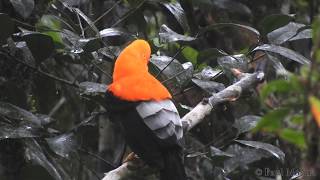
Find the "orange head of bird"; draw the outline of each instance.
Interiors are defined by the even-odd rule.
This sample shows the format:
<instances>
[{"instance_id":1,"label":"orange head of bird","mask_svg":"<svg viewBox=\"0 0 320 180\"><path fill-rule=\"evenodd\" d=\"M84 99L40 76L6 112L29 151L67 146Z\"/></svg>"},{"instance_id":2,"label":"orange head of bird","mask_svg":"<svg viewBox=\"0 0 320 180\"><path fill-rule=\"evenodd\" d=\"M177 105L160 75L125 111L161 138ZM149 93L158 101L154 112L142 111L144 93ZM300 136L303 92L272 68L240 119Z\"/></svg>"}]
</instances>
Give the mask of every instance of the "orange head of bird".
<instances>
[{"instance_id":1,"label":"orange head of bird","mask_svg":"<svg viewBox=\"0 0 320 180\"><path fill-rule=\"evenodd\" d=\"M151 100L159 100L164 99L171 98L171 96L167 89L155 78L148 72L148 63L150 58L151 52L150 46L147 41L141 40L135 40L124 49L120 54L117 59L115 63L113 75L113 83L109 86L108 90L112 92L116 96L122 99L130 101Z\"/></svg>"}]
</instances>

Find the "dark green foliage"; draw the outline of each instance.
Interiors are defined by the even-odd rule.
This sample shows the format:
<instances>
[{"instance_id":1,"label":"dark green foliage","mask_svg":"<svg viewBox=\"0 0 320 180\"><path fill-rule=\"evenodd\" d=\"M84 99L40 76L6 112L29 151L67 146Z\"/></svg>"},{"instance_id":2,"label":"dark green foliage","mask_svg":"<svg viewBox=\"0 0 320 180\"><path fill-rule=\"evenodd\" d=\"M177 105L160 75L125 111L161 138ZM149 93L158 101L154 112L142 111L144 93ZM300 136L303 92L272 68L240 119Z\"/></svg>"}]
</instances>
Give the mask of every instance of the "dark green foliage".
<instances>
[{"instance_id":1,"label":"dark green foliage","mask_svg":"<svg viewBox=\"0 0 320 180\"><path fill-rule=\"evenodd\" d=\"M216 106L214 111L202 122L186 134L185 165L188 175L192 180L221 179L255 179L270 178L274 179L276 175L261 174L256 170L267 168L274 170L283 168L298 169L301 158L297 158L308 145L302 128L308 113L303 114L302 109L306 109L308 92L303 89L315 57L310 57L310 38L319 39L317 32L319 24L310 25L312 18L309 13L298 12L299 8L304 9L301 1L198 0L200 1L182 0L178 1L152 0L117 1L111 0L57 0L53 1L12 0L0 2L0 179L34 179L76 180L101 179L105 173L119 166L126 151L126 146L118 123L109 121L104 98L107 85L111 83L113 64L120 51L131 41L138 38L146 39L153 49L149 69L170 91L179 110L181 117L203 99L226 88L237 80L234 69L247 73L261 71L266 74L266 86L260 89L253 87L233 101ZM309 80L315 84L320 76L314 72ZM295 175L289 175L281 177L288 180Z\"/></svg>"}]
</instances>

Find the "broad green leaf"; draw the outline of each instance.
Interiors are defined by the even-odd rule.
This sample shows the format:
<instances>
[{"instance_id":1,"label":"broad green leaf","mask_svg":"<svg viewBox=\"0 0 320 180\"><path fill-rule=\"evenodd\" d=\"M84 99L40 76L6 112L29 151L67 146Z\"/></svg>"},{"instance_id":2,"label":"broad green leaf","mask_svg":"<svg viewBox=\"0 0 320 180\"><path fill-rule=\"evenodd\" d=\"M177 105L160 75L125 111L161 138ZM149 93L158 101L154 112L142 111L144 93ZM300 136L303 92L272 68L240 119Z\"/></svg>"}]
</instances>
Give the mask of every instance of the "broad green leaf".
<instances>
[{"instance_id":1,"label":"broad green leaf","mask_svg":"<svg viewBox=\"0 0 320 180\"><path fill-rule=\"evenodd\" d=\"M260 97L261 95L262 100L264 100L272 93L287 93L292 91L293 90L293 86L292 85L289 81L281 79L277 80L275 80L268 83L262 88L260 92Z\"/></svg>"},{"instance_id":2,"label":"broad green leaf","mask_svg":"<svg viewBox=\"0 0 320 180\"><path fill-rule=\"evenodd\" d=\"M302 125L304 123L304 119L303 115L299 114L292 116L290 120L291 122L298 125Z\"/></svg>"},{"instance_id":3,"label":"broad green leaf","mask_svg":"<svg viewBox=\"0 0 320 180\"><path fill-rule=\"evenodd\" d=\"M62 24L58 17L51 15L43 15L39 21L36 25L37 30L51 37L54 43L59 46L63 46L64 44L60 33Z\"/></svg>"},{"instance_id":4,"label":"broad green leaf","mask_svg":"<svg viewBox=\"0 0 320 180\"><path fill-rule=\"evenodd\" d=\"M182 51L182 55L189 61L194 65L198 64L197 63L197 59L198 55L199 54L197 50L189 46L186 46Z\"/></svg>"},{"instance_id":5,"label":"broad green leaf","mask_svg":"<svg viewBox=\"0 0 320 180\"><path fill-rule=\"evenodd\" d=\"M304 133L302 131L298 131L293 129L285 128L286 129L282 129L279 134L280 137L285 140L296 145L301 148L305 148L306 147Z\"/></svg>"},{"instance_id":6,"label":"broad green leaf","mask_svg":"<svg viewBox=\"0 0 320 180\"><path fill-rule=\"evenodd\" d=\"M312 36L313 42L315 42L319 41L320 37L320 19L319 17L315 19L312 25Z\"/></svg>"},{"instance_id":7,"label":"broad green leaf","mask_svg":"<svg viewBox=\"0 0 320 180\"><path fill-rule=\"evenodd\" d=\"M282 128L282 122L288 114L289 114L290 110L286 108L280 108L275 110L270 111L262 117L258 124L257 125L253 130L256 131L261 130L265 131L274 132Z\"/></svg>"},{"instance_id":8,"label":"broad green leaf","mask_svg":"<svg viewBox=\"0 0 320 180\"><path fill-rule=\"evenodd\" d=\"M199 52L197 58L197 62L200 64L204 62L218 61L217 60L218 57L226 56L229 55L225 52L219 49L215 48L208 48L210 49L206 49Z\"/></svg>"},{"instance_id":9,"label":"broad green leaf","mask_svg":"<svg viewBox=\"0 0 320 180\"><path fill-rule=\"evenodd\" d=\"M262 32L264 35L274 30L287 24L294 19L294 17L290 15L280 14L273 14L269 16L268 16L263 19L259 25L262 30Z\"/></svg>"},{"instance_id":10,"label":"broad green leaf","mask_svg":"<svg viewBox=\"0 0 320 180\"><path fill-rule=\"evenodd\" d=\"M299 81L296 76L292 75L291 75L288 80L280 79L272 81L268 83L261 89L260 94L261 99L264 100L272 93L282 93L280 94L289 93L294 93L299 92L297 93L302 93L304 89Z\"/></svg>"}]
</instances>

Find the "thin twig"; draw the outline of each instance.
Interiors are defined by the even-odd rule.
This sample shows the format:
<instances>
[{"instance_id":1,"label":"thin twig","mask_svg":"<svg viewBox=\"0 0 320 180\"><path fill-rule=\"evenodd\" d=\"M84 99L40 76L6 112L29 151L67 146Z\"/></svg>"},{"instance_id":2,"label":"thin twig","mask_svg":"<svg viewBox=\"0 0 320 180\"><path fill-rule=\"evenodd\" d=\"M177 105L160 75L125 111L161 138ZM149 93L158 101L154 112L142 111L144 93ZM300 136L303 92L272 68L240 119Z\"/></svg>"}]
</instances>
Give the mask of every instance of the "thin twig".
<instances>
[{"instance_id":1,"label":"thin twig","mask_svg":"<svg viewBox=\"0 0 320 180\"><path fill-rule=\"evenodd\" d=\"M135 8L134 8L130 10L129 11L127 14L122 17L120 18L122 19L120 19L111 26L112 27L114 27L123 21L137 10L143 5L146 0L141 1Z\"/></svg>"},{"instance_id":2,"label":"thin twig","mask_svg":"<svg viewBox=\"0 0 320 180\"><path fill-rule=\"evenodd\" d=\"M121 1L122 0L118 0L117 2L113 4L113 6L101 15L95 20L94 19L93 24L95 24L99 21L105 16L111 12ZM88 26L83 29L86 30L91 26Z\"/></svg>"},{"instance_id":3,"label":"thin twig","mask_svg":"<svg viewBox=\"0 0 320 180\"><path fill-rule=\"evenodd\" d=\"M177 55L181 52L182 52L182 51L185 47L186 46L181 46L179 49L171 59L167 65L156 75L156 78L161 75L161 74L174 60Z\"/></svg>"},{"instance_id":4,"label":"thin twig","mask_svg":"<svg viewBox=\"0 0 320 180\"><path fill-rule=\"evenodd\" d=\"M185 69L177 73L171 77L161 82L162 83L166 83L166 82L171 80L183 73L187 71L189 69Z\"/></svg>"},{"instance_id":5,"label":"thin twig","mask_svg":"<svg viewBox=\"0 0 320 180\"><path fill-rule=\"evenodd\" d=\"M110 75L101 68L93 61L92 62L92 63L99 71L105 75L111 80L112 80L112 76Z\"/></svg>"},{"instance_id":6,"label":"thin twig","mask_svg":"<svg viewBox=\"0 0 320 180\"><path fill-rule=\"evenodd\" d=\"M80 14L75 12L76 15L78 20L81 31L81 37L84 38L85 38L84 30L82 24L82 23L79 15Z\"/></svg>"},{"instance_id":7,"label":"thin twig","mask_svg":"<svg viewBox=\"0 0 320 180\"><path fill-rule=\"evenodd\" d=\"M0 52L0 54L4 55L5 56L9 59L11 58L17 62L24 65L33 70L50 79L52 79L59 82L63 83L67 85L69 85L73 87L79 88L78 84L72 82L58 77L52 74L50 74L41 70L42 69L33 66L13 56L10 56L8 52L4 53L5 52Z\"/></svg>"},{"instance_id":8,"label":"thin twig","mask_svg":"<svg viewBox=\"0 0 320 180\"><path fill-rule=\"evenodd\" d=\"M84 148L78 148L78 150L91 156L99 160L100 160L109 166L114 169L115 168L116 168L114 165L101 157L93 153L83 149Z\"/></svg>"}]
</instances>

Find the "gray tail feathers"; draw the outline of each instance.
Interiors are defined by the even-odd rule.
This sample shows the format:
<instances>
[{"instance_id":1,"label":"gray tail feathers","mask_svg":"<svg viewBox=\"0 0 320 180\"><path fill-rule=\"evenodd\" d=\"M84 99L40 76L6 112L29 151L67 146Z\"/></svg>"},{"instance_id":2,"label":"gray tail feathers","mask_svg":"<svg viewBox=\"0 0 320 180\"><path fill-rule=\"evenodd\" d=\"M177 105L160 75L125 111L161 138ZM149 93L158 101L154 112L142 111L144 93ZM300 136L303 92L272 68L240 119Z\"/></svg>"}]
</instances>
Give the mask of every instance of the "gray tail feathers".
<instances>
[{"instance_id":1,"label":"gray tail feathers","mask_svg":"<svg viewBox=\"0 0 320 180\"><path fill-rule=\"evenodd\" d=\"M179 151L170 151L163 154L164 160L164 167L160 172L160 180L187 180L187 179L183 163L182 153Z\"/></svg>"}]
</instances>

